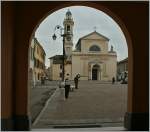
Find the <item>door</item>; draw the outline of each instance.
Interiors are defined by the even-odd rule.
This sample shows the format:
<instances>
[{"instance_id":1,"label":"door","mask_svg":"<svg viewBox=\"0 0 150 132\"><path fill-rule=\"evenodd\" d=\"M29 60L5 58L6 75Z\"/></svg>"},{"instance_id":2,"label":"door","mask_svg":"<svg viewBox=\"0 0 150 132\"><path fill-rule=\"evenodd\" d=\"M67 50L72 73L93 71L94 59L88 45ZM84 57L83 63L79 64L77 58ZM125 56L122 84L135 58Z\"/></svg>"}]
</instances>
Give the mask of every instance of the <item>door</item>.
<instances>
[{"instance_id":1,"label":"door","mask_svg":"<svg viewBox=\"0 0 150 132\"><path fill-rule=\"evenodd\" d=\"M98 70L96 69L92 69L92 80L97 80L97 76Z\"/></svg>"}]
</instances>

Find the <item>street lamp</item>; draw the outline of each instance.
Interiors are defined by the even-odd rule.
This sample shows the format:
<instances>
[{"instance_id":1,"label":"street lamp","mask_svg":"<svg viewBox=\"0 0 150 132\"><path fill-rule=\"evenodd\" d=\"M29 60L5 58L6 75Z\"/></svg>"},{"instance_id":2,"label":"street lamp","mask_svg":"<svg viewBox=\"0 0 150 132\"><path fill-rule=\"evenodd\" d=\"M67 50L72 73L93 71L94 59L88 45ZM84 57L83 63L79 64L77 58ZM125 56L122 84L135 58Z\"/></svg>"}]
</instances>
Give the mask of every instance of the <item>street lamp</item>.
<instances>
[{"instance_id":1,"label":"street lamp","mask_svg":"<svg viewBox=\"0 0 150 132\"><path fill-rule=\"evenodd\" d=\"M66 34L64 33L63 35L62 31L65 29L59 25L57 25L56 27L55 25L54 33L56 30L60 30L61 35L60 33L61 37L63 37L63 56L62 61L63 59L62 63L63 61L62 68L62 81L64 81L65 73L64 65L65 57L65 45L64 47L65 41L65 37L70 34ZM55 40L57 39L57 35L56 37L55 32L52 37L54 41Z\"/></svg>"},{"instance_id":2,"label":"street lamp","mask_svg":"<svg viewBox=\"0 0 150 132\"><path fill-rule=\"evenodd\" d=\"M56 40L57 36L55 34L52 36L53 40Z\"/></svg>"}]
</instances>

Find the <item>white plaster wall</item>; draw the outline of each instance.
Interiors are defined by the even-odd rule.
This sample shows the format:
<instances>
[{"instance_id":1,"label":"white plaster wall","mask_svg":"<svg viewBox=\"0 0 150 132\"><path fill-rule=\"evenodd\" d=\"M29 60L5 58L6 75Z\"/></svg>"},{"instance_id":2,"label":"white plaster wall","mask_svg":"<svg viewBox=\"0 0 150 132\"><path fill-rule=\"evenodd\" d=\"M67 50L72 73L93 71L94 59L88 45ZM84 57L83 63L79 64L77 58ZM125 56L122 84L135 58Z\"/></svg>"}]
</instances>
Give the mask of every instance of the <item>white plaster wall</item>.
<instances>
[{"instance_id":1,"label":"white plaster wall","mask_svg":"<svg viewBox=\"0 0 150 132\"><path fill-rule=\"evenodd\" d=\"M80 60L80 56L74 56L73 54L72 59L72 79L74 79L74 78L77 74L81 74L82 69L81 71L81 65L82 65Z\"/></svg>"},{"instance_id":2,"label":"white plaster wall","mask_svg":"<svg viewBox=\"0 0 150 132\"><path fill-rule=\"evenodd\" d=\"M60 69L60 64L53 64L52 67L52 80L61 80L60 75L61 70Z\"/></svg>"},{"instance_id":3,"label":"white plaster wall","mask_svg":"<svg viewBox=\"0 0 150 132\"><path fill-rule=\"evenodd\" d=\"M108 80L110 80L111 81L113 76L114 77L116 78L117 68L117 58L114 56L110 56L108 61L107 62L106 67L108 76Z\"/></svg>"},{"instance_id":4,"label":"white plaster wall","mask_svg":"<svg viewBox=\"0 0 150 132\"><path fill-rule=\"evenodd\" d=\"M60 69L60 64L53 64L51 68L52 73L51 78L52 76L52 80L62 80L62 77L60 77L60 73L62 72L62 69ZM65 79L67 76L67 72L69 74L69 78L70 80L72 76L71 71L71 64L66 64L65 67Z\"/></svg>"},{"instance_id":5,"label":"white plaster wall","mask_svg":"<svg viewBox=\"0 0 150 132\"><path fill-rule=\"evenodd\" d=\"M80 80L87 80L89 79L87 78L91 78L91 74L90 77L87 76L89 76L88 65L89 62L96 62L94 63L93 64L93 65L98 63L100 65L101 71L101 80L107 81L111 81L113 76L116 77L117 63L117 58L115 54L106 56L107 55L103 56L99 55L95 56L84 56L81 54L79 52L78 56L76 52L76 55L73 55L72 58L72 78L74 78L79 72L81 76ZM105 68L106 66L106 73L104 72Z\"/></svg>"}]
</instances>

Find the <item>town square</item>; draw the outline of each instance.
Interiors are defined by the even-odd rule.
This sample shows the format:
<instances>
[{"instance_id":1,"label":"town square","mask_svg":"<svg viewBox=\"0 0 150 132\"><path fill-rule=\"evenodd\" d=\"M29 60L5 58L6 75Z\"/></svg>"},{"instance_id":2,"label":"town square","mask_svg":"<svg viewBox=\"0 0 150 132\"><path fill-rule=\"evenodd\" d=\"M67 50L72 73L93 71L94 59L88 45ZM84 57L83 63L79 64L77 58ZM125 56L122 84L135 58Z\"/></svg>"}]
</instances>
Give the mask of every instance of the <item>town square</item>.
<instances>
[{"instance_id":1,"label":"town square","mask_svg":"<svg viewBox=\"0 0 150 132\"><path fill-rule=\"evenodd\" d=\"M33 127L34 129L41 128L50 128L68 126L73 126L71 127L79 126L80 124L84 126L109 126L113 127L120 126L120 128L123 124L123 116L125 111L127 107L126 105L127 99L127 84L112 84L111 82L89 81L79 81L79 89L75 89L69 93L69 98L65 100L61 97L60 92L60 88L56 88L56 90L53 95L49 96L50 98L45 106L44 111L41 112L36 118L33 123ZM40 85L36 88L31 89L34 91L49 89L54 88L54 83L56 87L59 83L55 81L50 81L52 82L47 81L44 87ZM35 111L33 108L37 106L31 106L31 112L34 113ZM36 96L32 96L31 98L31 102L36 98L38 98ZM40 103L41 99L40 101L35 101L34 104ZM51 92L46 92L49 93ZM37 108L36 111L38 110Z\"/></svg>"},{"instance_id":2,"label":"town square","mask_svg":"<svg viewBox=\"0 0 150 132\"><path fill-rule=\"evenodd\" d=\"M63 49L62 55L55 53L55 55L48 58L49 60L49 66L46 70L45 66L47 62L46 58L50 51L46 52L43 47L39 40L35 36L32 38L30 52L30 67L29 71L30 95L30 104L32 123L32 128L35 129L39 128L70 127L102 127L106 126L113 127L123 126L124 119L124 115L127 108L127 98L128 76L128 57L117 62L117 51L115 51L114 46L109 44L111 40L97 31L97 27L94 27L93 31L79 38L77 42L74 47L74 35L75 20L71 11L72 7L71 9L63 10L66 12L64 16L63 26L56 25L54 29L54 34L52 35L53 43L58 39L59 35L62 39Z\"/></svg>"},{"instance_id":3,"label":"town square","mask_svg":"<svg viewBox=\"0 0 150 132\"><path fill-rule=\"evenodd\" d=\"M148 71L149 67L148 62L149 57L148 52L149 39L148 34L148 29L149 23L148 18L149 1L132 2L104 1L48 1L1 1L2 29L2 44L1 48L2 54L2 67L1 71L2 75L1 96L1 131L83 131L149 131L149 90L148 85L149 80Z\"/></svg>"}]
</instances>

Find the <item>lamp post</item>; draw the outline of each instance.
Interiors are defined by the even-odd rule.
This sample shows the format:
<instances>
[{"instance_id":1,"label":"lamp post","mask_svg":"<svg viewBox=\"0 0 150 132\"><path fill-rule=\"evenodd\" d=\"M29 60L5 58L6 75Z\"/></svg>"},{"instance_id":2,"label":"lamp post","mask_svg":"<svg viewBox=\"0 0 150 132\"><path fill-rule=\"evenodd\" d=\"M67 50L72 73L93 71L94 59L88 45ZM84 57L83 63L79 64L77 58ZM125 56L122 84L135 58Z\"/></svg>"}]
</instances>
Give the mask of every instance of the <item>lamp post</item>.
<instances>
[{"instance_id":1,"label":"lamp post","mask_svg":"<svg viewBox=\"0 0 150 132\"><path fill-rule=\"evenodd\" d=\"M61 34L60 34L62 38L63 36L63 56L62 61L63 59L62 64L62 81L64 81L65 75L64 60L65 62L65 45L64 47L65 41L65 37L69 34L65 34L65 32L63 35L62 31L65 29L59 25L58 24L55 28L55 31L59 29ZM56 40L57 39L57 35L56 37L55 32L53 36L52 35L53 40Z\"/></svg>"}]
</instances>

